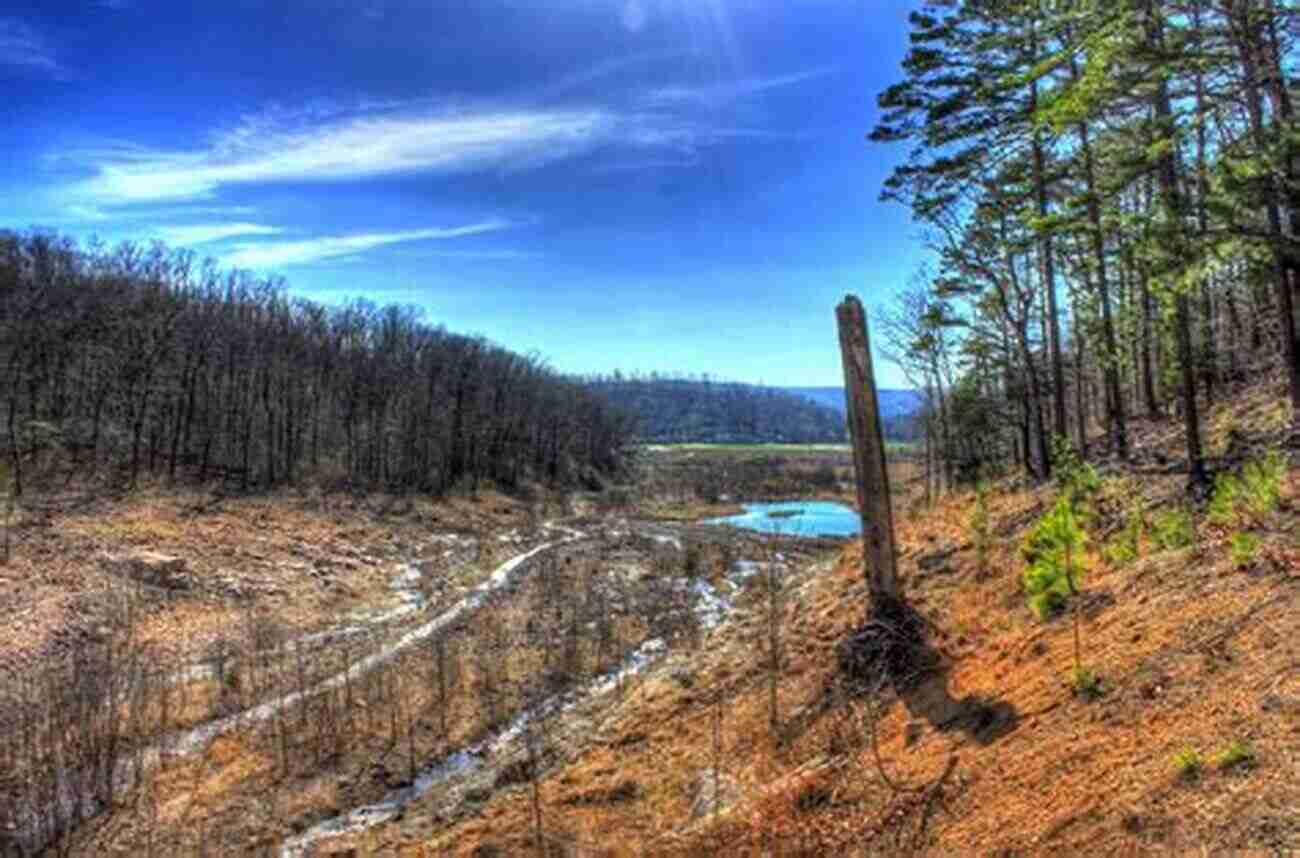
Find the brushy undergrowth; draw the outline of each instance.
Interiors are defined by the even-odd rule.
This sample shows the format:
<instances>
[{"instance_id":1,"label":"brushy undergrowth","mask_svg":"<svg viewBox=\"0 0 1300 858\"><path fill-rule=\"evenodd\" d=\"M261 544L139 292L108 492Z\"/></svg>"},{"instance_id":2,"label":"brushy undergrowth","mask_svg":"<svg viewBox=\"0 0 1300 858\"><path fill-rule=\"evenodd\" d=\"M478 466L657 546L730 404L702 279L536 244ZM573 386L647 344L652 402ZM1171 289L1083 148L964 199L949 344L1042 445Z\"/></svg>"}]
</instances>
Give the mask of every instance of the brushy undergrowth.
<instances>
[{"instance_id":1,"label":"brushy undergrowth","mask_svg":"<svg viewBox=\"0 0 1300 858\"><path fill-rule=\"evenodd\" d=\"M1260 542L1259 537L1249 532L1241 531L1233 534L1230 539L1230 553L1232 564L1238 568L1244 568L1252 565L1256 557Z\"/></svg>"},{"instance_id":2,"label":"brushy undergrowth","mask_svg":"<svg viewBox=\"0 0 1300 858\"><path fill-rule=\"evenodd\" d=\"M1082 667L1075 667L1071 675L1071 688L1077 695L1090 699L1101 697L1105 690L1102 680L1092 670Z\"/></svg>"},{"instance_id":3,"label":"brushy undergrowth","mask_svg":"<svg viewBox=\"0 0 1300 858\"><path fill-rule=\"evenodd\" d=\"M1227 527L1239 525L1274 511L1279 506L1281 495L1281 482L1287 468L1287 462L1280 453L1273 451L1260 459L1246 463L1239 474L1224 473L1217 475L1214 493L1209 506L1208 517L1213 524Z\"/></svg>"},{"instance_id":4,"label":"brushy undergrowth","mask_svg":"<svg viewBox=\"0 0 1300 858\"><path fill-rule=\"evenodd\" d=\"M1232 741L1226 749L1215 756L1213 761L1217 769L1224 770L1237 767L1247 768L1253 766L1256 760L1255 752L1249 744L1242 740L1237 739Z\"/></svg>"},{"instance_id":5,"label":"brushy undergrowth","mask_svg":"<svg viewBox=\"0 0 1300 858\"><path fill-rule=\"evenodd\" d=\"M1141 553L1141 544L1146 528L1145 517L1140 506L1136 505L1126 514L1122 529L1103 547L1103 555L1107 562L1118 567L1127 565L1138 559Z\"/></svg>"},{"instance_id":6,"label":"brushy undergrowth","mask_svg":"<svg viewBox=\"0 0 1300 858\"><path fill-rule=\"evenodd\" d=\"M1204 759L1199 751L1189 746L1183 748L1174 755L1173 762L1175 769L1180 776L1188 780L1194 780L1200 775L1204 767Z\"/></svg>"},{"instance_id":7,"label":"brushy undergrowth","mask_svg":"<svg viewBox=\"0 0 1300 858\"><path fill-rule=\"evenodd\" d=\"M1030 607L1042 620L1063 608L1068 597L1077 591L1077 585L1083 570L1081 561L1086 539L1069 499L1063 496L1034 526L1026 537L1022 546L1022 555L1028 565L1023 575L1023 585Z\"/></svg>"},{"instance_id":8,"label":"brushy undergrowth","mask_svg":"<svg viewBox=\"0 0 1300 858\"><path fill-rule=\"evenodd\" d=\"M1187 509L1177 508L1163 511L1155 515L1152 523L1151 542L1159 550L1169 550L1181 548L1191 545L1195 540L1195 525L1191 514Z\"/></svg>"}]
</instances>

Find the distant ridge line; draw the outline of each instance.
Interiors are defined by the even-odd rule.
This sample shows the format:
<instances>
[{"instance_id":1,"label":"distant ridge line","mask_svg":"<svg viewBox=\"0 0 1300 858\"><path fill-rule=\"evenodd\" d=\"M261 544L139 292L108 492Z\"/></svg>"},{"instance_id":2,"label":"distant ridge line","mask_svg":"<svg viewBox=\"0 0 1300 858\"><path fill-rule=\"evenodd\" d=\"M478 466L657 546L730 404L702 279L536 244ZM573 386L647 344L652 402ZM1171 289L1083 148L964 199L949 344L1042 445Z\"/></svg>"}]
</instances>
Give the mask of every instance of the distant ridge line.
<instances>
[{"instance_id":1,"label":"distant ridge line","mask_svg":"<svg viewBox=\"0 0 1300 858\"><path fill-rule=\"evenodd\" d=\"M882 418L889 419L911 416L919 411L925 402L920 392L909 389L893 389L883 388L878 390L879 402ZM825 407L833 408L842 414L846 413L847 403L844 387L825 386L827 387L784 387L783 390L805 398Z\"/></svg>"}]
</instances>

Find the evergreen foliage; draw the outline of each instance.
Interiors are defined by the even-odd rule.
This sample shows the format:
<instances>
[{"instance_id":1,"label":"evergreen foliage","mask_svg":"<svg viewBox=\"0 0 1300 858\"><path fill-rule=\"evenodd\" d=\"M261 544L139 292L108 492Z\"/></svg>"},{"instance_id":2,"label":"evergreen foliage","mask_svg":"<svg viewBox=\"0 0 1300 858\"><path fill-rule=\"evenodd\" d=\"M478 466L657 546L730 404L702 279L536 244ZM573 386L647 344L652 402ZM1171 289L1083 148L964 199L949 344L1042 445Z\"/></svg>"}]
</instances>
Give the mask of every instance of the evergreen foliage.
<instances>
[{"instance_id":1,"label":"evergreen foliage","mask_svg":"<svg viewBox=\"0 0 1300 858\"><path fill-rule=\"evenodd\" d=\"M1086 539L1070 499L1063 495L1057 501L1050 511L1037 522L1026 537L1022 546L1022 555L1028 565L1023 575L1023 585L1030 606L1041 619L1045 619L1063 608L1069 596L1077 593L1077 584L1083 572L1082 555Z\"/></svg>"},{"instance_id":2,"label":"evergreen foliage","mask_svg":"<svg viewBox=\"0 0 1300 858\"><path fill-rule=\"evenodd\" d=\"M1214 763L1217 769L1224 770L1238 767L1245 768L1253 766L1256 760L1254 749L1246 741L1239 739L1234 739L1225 750L1214 756Z\"/></svg>"},{"instance_id":3,"label":"evergreen foliage","mask_svg":"<svg viewBox=\"0 0 1300 858\"><path fill-rule=\"evenodd\" d=\"M1214 493L1211 499L1208 517L1216 525L1233 526L1250 517L1262 516L1276 509L1280 501L1280 485L1287 468L1284 457L1275 451L1262 458L1246 463L1238 474L1222 473L1216 477Z\"/></svg>"},{"instance_id":4,"label":"evergreen foliage","mask_svg":"<svg viewBox=\"0 0 1300 858\"><path fill-rule=\"evenodd\" d=\"M1154 517L1151 534L1151 541L1158 550L1171 550L1191 546L1195 540L1195 524L1191 514L1187 509L1173 508L1159 513Z\"/></svg>"},{"instance_id":5,"label":"evergreen foliage","mask_svg":"<svg viewBox=\"0 0 1300 858\"><path fill-rule=\"evenodd\" d=\"M1253 563L1259 547L1259 538L1254 534L1247 532L1237 532L1230 537L1230 556L1235 567L1242 568L1248 567Z\"/></svg>"},{"instance_id":6,"label":"evergreen foliage","mask_svg":"<svg viewBox=\"0 0 1300 858\"><path fill-rule=\"evenodd\" d=\"M1285 378L1293 427L1300 408L1300 355L1292 284L1300 275L1300 130L1294 106L1294 50L1300 10L1276 0L1066 0L1052 3L927 0L909 15L912 42L899 81L879 94L881 118L869 137L880 144L906 144L905 160L884 183L881 198L905 204L924 229L931 256L887 316L886 348L927 397L926 433L938 479L952 486L976 470L964 464L976 458L984 474L1013 464L1038 481L1052 477L1066 448L1087 460L1098 444L1121 459L1131 456L1130 425L1134 414L1181 417L1188 479L1199 495L1210 490L1200 418L1209 405L1258 371L1278 369ZM1065 435L1072 445L1053 449L1053 439Z\"/></svg>"}]
</instances>

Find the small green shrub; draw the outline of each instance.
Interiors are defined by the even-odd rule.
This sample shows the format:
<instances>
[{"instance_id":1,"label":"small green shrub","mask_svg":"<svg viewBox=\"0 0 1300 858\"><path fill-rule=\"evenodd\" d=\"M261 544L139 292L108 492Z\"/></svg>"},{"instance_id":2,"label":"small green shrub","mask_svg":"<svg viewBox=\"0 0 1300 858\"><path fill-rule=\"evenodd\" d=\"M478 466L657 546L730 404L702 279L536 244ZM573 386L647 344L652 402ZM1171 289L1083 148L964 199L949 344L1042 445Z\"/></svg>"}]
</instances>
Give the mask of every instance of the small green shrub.
<instances>
[{"instance_id":1,"label":"small green shrub","mask_svg":"<svg viewBox=\"0 0 1300 858\"><path fill-rule=\"evenodd\" d=\"M1053 458L1055 470L1055 482L1062 495L1069 501L1077 513L1087 516L1087 506L1091 500L1102 488L1101 480L1093 466L1082 459L1077 450L1066 438L1058 436L1053 439Z\"/></svg>"},{"instance_id":2,"label":"small green shrub","mask_svg":"<svg viewBox=\"0 0 1300 858\"><path fill-rule=\"evenodd\" d=\"M1104 693L1104 687L1100 678L1092 671L1083 667L1077 667L1072 670L1071 687L1077 695L1089 698L1098 698Z\"/></svg>"},{"instance_id":3,"label":"small green shrub","mask_svg":"<svg viewBox=\"0 0 1300 858\"><path fill-rule=\"evenodd\" d=\"M1185 509L1178 508L1165 511L1156 515L1153 521L1151 541L1159 550L1167 550L1185 547L1192 544L1195 538L1194 522L1190 513Z\"/></svg>"},{"instance_id":4,"label":"small green shrub","mask_svg":"<svg viewBox=\"0 0 1300 858\"><path fill-rule=\"evenodd\" d=\"M1241 480L1233 474L1221 473L1216 476L1214 491L1208 509L1208 518L1213 524L1227 526L1233 524L1236 519L1238 502L1241 492Z\"/></svg>"},{"instance_id":5,"label":"small green shrub","mask_svg":"<svg viewBox=\"0 0 1300 858\"><path fill-rule=\"evenodd\" d=\"M1237 532L1230 537L1230 554L1233 565L1239 568L1249 567L1253 562L1258 549L1260 540L1256 535L1248 532Z\"/></svg>"},{"instance_id":6,"label":"small green shrub","mask_svg":"<svg viewBox=\"0 0 1300 858\"><path fill-rule=\"evenodd\" d=\"M1140 555L1141 540L1145 529L1143 513L1140 507L1130 511L1126 517L1124 527L1103 549L1104 558L1115 567L1124 566L1136 560Z\"/></svg>"},{"instance_id":7,"label":"small green shrub","mask_svg":"<svg viewBox=\"0 0 1300 858\"><path fill-rule=\"evenodd\" d=\"M1189 746L1184 748L1175 754L1173 758L1174 767L1180 776L1189 780L1193 780L1199 776L1204 767L1204 759L1198 751Z\"/></svg>"},{"instance_id":8,"label":"small green shrub","mask_svg":"<svg viewBox=\"0 0 1300 858\"><path fill-rule=\"evenodd\" d=\"M1280 502L1281 481L1286 472L1287 464L1285 458L1274 450L1261 459L1245 463L1239 475L1223 473L1216 477L1214 493L1209 506L1209 518L1211 522L1223 526L1234 526L1247 516L1261 516L1274 511Z\"/></svg>"},{"instance_id":9,"label":"small green shrub","mask_svg":"<svg viewBox=\"0 0 1300 858\"><path fill-rule=\"evenodd\" d=\"M1214 761L1216 768L1224 770L1236 767L1250 767L1254 765L1256 757L1253 748L1247 743L1239 739L1232 741L1226 749L1215 756Z\"/></svg>"},{"instance_id":10,"label":"small green shrub","mask_svg":"<svg viewBox=\"0 0 1300 858\"><path fill-rule=\"evenodd\" d=\"M1244 466L1241 479L1243 502L1248 511L1257 515L1262 515L1273 511L1278 507L1281 497L1281 481L1287 470L1287 460L1279 453L1273 450L1262 459L1248 463Z\"/></svg>"},{"instance_id":11,"label":"small green shrub","mask_svg":"<svg viewBox=\"0 0 1300 858\"><path fill-rule=\"evenodd\" d=\"M1068 497L1062 496L1050 511L1041 518L1026 537L1021 549L1028 566L1023 575L1023 586L1029 605L1041 619L1045 619L1063 607L1068 596L1077 592L1077 583L1083 571L1081 562L1085 541L1085 536Z\"/></svg>"}]
</instances>

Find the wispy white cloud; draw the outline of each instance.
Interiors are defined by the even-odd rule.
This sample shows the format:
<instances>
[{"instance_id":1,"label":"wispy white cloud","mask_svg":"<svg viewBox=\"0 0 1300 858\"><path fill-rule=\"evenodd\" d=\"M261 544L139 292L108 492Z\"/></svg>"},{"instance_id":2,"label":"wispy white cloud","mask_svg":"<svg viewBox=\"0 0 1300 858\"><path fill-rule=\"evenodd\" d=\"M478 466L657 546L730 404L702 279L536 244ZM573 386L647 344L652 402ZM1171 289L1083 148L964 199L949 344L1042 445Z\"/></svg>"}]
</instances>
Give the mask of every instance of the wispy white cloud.
<instances>
[{"instance_id":1,"label":"wispy white cloud","mask_svg":"<svg viewBox=\"0 0 1300 858\"><path fill-rule=\"evenodd\" d=\"M407 242L450 239L494 232L508 228L513 224L504 220L490 220L460 227L411 230L381 233L367 233L326 237L289 242L246 243L235 245L232 251L224 256L224 261L231 266L265 269L305 264L321 260L353 256L382 246Z\"/></svg>"},{"instance_id":2,"label":"wispy white cloud","mask_svg":"<svg viewBox=\"0 0 1300 858\"><path fill-rule=\"evenodd\" d=\"M737 139L773 139L784 136L761 128L728 127L690 105L687 92L664 89L655 97L663 106L626 109L604 106L546 109L536 108L459 110L440 105L372 101L350 107L330 99L291 110L271 109L244 118L237 126L212 136L201 149L157 150L118 141L66 150L51 157L61 165L91 170L92 176L62 190L62 205L93 209L177 203L211 198L226 187L284 182L349 181L404 174L506 172L535 168L575 156L623 149L641 157L652 149L679 162L703 148ZM815 75L810 72L787 79L743 82L728 87L758 91Z\"/></svg>"},{"instance_id":3,"label":"wispy white cloud","mask_svg":"<svg viewBox=\"0 0 1300 858\"><path fill-rule=\"evenodd\" d=\"M412 115L381 111L348 118L309 119L289 127L279 119L254 118L215 138L207 148L195 151L163 152L118 146L65 153L65 158L89 164L98 174L72 189L70 203L91 203L104 206L204 198L225 186L290 181L340 181L416 172L460 172L525 168L567 157L611 138L617 121L601 109L558 111L507 111L495 113Z\"/></svg>"},{"instance_id":4,"label":"wispy white cloud","mask_svg":"<svg viewBox=\"0 0 1300 858\"><path fill-rule=\"evenodd\" d=\"M174 204L118 207L104 207L94 204L73 203L60 208L61 215L55 221L59 223L84 224L98 224L106 222L159 222L200 217L220 217L227 218L248 217L258 214L255 207L244 205L178 205Z\"/></svg>"},{"instance_id":5,"label":"wispy white cloud","mask_svg":"<svg viewBox=\"0 0 1300 858\"><path fill-rule=\"evenodd\" d=\"M661 107L679 104L694 104L704 106L715 106L808 82L832 74L834 69L826 66L789 74L769 77L754 77L696 86L669 86L657 88L646 93L644 101L649 105Z\"/></svg>"},{"instance_id":6,"label":"wispy white cloud","mask_svg":"<svg viewBox=\"0 0 1300 858\"><path fill-rule=\"evenodd\" d=\"M13 18L0 18L0 65L29 73L41 74L61 78L67 76L67 71L58 60L54 51L41 34L23 21Z\"/></svg>"},{"instance_id":7,"label":"wispy white cloud","mask_svg":"<svg viewBox=\"0 0 1300 858\"><path fill-rule=\"evenodd\" d=\"M249 235L274 235L283 232L279 228L253 223L215 223L161 227L156 230L157 235L168 243L182 245L193 245L209 243L233 237Z\"/></svg>"}]
</instances>

